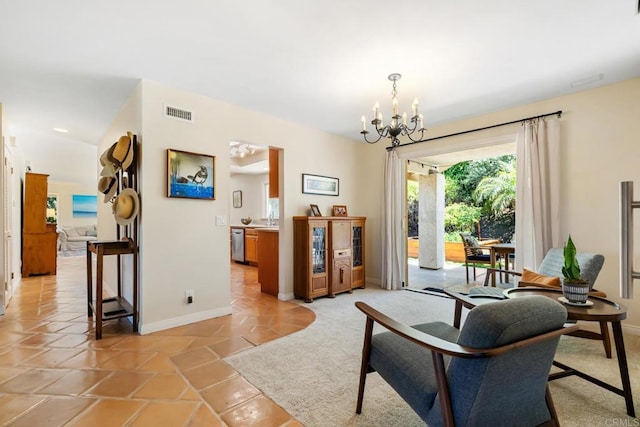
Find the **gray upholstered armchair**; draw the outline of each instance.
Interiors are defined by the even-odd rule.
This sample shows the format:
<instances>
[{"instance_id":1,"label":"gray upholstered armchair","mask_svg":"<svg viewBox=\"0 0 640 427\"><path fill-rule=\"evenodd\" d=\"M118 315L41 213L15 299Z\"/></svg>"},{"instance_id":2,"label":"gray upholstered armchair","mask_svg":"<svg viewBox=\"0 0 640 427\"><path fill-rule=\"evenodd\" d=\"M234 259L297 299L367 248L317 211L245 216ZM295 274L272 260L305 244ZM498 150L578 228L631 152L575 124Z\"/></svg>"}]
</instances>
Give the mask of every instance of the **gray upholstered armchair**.
<instances>
[{"instance_id":1,"label":"gray upholstered armchair","mask_svg":"<svg viewBox=\"0 0 640 427\"><path fill-rule=\"evenodd\" d=\"M460 331L442 322L429 323L412 326L399 323L362 302L357 302L356 306L367 315L360 379L356 412L361 414L366 377L369 372L378 372L429 426L478 425L522 425L557 424L557 418L547 386L548 377L560 335L575 330L577 326L563 327L567 317L566 309L559 303L546 297L533 296L482 304L470 311L463 327ZM374 321L390 331L372 335ZM447 366L445 356L452 356Z\"/></svg>"}]
</instances>

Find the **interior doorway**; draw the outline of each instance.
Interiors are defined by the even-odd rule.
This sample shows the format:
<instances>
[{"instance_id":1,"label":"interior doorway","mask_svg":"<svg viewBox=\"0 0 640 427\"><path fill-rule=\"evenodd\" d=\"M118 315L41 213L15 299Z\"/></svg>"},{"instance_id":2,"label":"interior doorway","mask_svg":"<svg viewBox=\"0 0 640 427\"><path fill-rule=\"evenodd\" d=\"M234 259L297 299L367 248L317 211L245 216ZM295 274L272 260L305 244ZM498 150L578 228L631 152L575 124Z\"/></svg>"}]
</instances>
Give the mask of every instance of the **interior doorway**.
<instances>
[{"instance_id":1,"label":"interior doorway","mask_svg":"<svg viewBox=\"0 0 640 427\"><path fill-rule=\"evenodd\" d=\"M279 247L275 254L270 251L269 257L259 258L260 236L271 238L273 232L279 232L280 219L283 211L283 192L282 167L284 150L278 147L273 147L238 141L230 141L230 181L231 203L229 219L231 246L232 275L235 266L239 264L258 271L260 265L269 265L269 271L280 272ZM277 293L280 284L269 283L270 293ZM270 232L268 236L260 232L266 229ZM277 280L271 277L270 281Z\"/></svg>"},{"instance_id":2,"label":"interior doorway","mask_svg":"<svg viewBox=\"0 0 640 427\"><path fill-rule=\"evenodd\" d=\"M12 153L3 138L2 171L2 181L1 185L2 201L2 217L1 221L3 225L2 266L2 289L0 292L0 314L4 314L6 306L8 305L13 295L14 289L14 281L15 277L13 269L14 258L13 223L13 214L14 206L13 195L14 191L13 184L13 158Z\"/></svg>"}]
</instances>

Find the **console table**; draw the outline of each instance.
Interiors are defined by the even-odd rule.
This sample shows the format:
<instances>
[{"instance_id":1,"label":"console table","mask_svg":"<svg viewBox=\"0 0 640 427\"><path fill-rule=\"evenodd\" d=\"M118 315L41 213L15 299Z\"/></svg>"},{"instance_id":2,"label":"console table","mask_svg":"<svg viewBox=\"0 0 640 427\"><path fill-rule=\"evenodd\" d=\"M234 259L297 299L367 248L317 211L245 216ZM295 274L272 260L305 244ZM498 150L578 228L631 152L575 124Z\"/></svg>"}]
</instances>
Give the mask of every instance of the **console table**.
<instances>
[{"instance_id":1,"label":"console table","mask_svg":"<svg viewBox=\"0 0 640 427\"><path fill-rule=\"evenodd\" d=\"M133 239L128 238L123 240L111 241L101 241L87 242L87 285L88 307L88 316L92 318L95 312L95 328L96 340L102 339L102 322L109 320L133 316L133 331L137 333L139 324L138 307L138 268L137 245ZM117 255L117 297L103 298L103 256ZM132 304L123 297L122 286L122 276L121 255L133 254L133 299ZM93 289L92 254L96 254L96 283L95 302L93 296Z\"/></svg>"}]
</instances>

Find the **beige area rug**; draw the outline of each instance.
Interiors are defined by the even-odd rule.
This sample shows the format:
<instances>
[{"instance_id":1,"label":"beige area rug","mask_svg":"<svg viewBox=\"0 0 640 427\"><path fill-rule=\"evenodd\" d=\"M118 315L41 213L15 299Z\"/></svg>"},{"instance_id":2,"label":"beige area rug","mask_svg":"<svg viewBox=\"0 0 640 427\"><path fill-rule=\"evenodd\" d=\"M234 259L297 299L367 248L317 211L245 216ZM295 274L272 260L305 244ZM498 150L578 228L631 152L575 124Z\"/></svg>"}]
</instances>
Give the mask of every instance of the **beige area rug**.
<instances>
[{"instance_id":1,"label":"beige area rug","mask_svg":"<svg viewBox=\"0 0 640 427\"><path fill-rule=\"evenodd\" d=\"M354 301L363 301L401 321L411 324L440 320L452 322L454 301L438 296L405 291L387 291L369 288L355 290L353 294L340 294L334 299L322 298L304 306L316 311L316 321L303 331L247 350L224 359L248 380L308 427L343 426L422 426L426 425L376 373L368 375L362 415L355 414L357 391L365 317L354 305ZM562 426L590 426L639 425L637 419L627 417L624 398L576 377L569 377L552 382L551 389ZM563 336L557 359L620 387L617 359L606 359L600 342ZM640 397L640 336L627 336L627 350L633 389ZM636 411L640 410L639 399L634 398Z\"/></svg>"}]
</instances>

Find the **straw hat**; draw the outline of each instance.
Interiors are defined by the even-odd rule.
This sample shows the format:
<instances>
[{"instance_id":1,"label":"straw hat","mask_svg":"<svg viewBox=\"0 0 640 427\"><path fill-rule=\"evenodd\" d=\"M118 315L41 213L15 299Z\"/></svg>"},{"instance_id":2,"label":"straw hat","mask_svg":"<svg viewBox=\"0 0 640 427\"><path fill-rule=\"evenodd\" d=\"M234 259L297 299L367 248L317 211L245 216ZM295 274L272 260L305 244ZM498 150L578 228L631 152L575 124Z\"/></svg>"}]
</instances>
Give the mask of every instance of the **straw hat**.
<instances>
[{"instance_id":1,"label":"straw hat","mask_svg":"<svg viewBox=\"0 0 640 427\"><path fill-rule=\"evenodd\" d=\"M139 200L137 192L130 188L126 188L120 192L120 193L115 199L113 203L112 209L116 222L120 225L126 226L133 222L139 211Z\"/></svg>"},{"instance_id":2,"label":"straw hat","mask_svg":"<svg viewBox=\"0 0 640 427\"><path fill-rule=\"evenodd\" d=\"M106 203L110 201L114 196L116 192L117 188L117 181L115 177L111 176L104 176L99 179L98 185L98 190L104 194L104 198L103 202Z\"/></svg>"},{"instance_id":3,"label":"straw hat","mask_svg":"<svg viewBox=\"0 0 640 427\"><path fill-rule=\"evenodd\" d=\"M115 143L110 147L104 151L100 157L100 162L102 169L100 175L104 177L115 177L116 172L119 168L118 165L113 162L110 158L113 150L116 144Z\"/></svg>"},{"instance_id":4,"label":"straw hat","mask_svg":"<svg viewBox=\"0 0 640 427\"><path fill-rule=\"evenodd\" d=\"M112 161L120 166L126 171L131 165L133 161L133 147L131 138L127 135L122 135L119 139L114 145L113 151L109 155Z\"/></svg>"}]
</instances>

